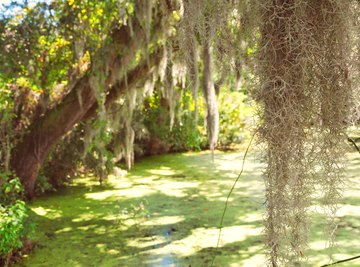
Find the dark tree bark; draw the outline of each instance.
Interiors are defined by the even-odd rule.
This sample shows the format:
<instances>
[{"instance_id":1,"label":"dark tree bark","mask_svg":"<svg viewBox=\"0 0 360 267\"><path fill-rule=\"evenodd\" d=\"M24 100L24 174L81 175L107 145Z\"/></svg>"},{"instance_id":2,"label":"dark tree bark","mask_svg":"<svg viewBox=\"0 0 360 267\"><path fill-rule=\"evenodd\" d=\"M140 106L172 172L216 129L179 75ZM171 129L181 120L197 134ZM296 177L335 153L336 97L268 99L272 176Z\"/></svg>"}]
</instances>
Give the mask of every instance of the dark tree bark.
<instances>
[{"instance_id":1,"label":"dark tree bark","mask_svg":"<svg viewBox=\"0 0 360 267\"><path fill-rule=\"evenodd\" d=\"M20 179L24 186L26 194L29 198L33 197L34 186L37 175L40 168L51 147L60 140L60 138L68 132L84 115L96 100L93 91L90 86L87 77L83 77L76 84L76 90L73 90L62 102L62 103L51 110L34 122L21 142L14 148L11 163L11 167ZM76 91L77 90L81 90L82 106L81 108Z\"/></svg>"}]
</instances>

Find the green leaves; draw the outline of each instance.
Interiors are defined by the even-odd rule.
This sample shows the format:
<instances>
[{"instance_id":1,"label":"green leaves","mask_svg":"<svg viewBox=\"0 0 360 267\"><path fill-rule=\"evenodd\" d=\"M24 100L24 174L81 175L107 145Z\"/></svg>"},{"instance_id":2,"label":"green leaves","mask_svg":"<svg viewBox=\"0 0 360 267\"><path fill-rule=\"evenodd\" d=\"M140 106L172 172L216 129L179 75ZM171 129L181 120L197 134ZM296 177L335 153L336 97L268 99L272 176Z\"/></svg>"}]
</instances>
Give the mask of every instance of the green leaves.
<instances>
[{"instance_id":1,"label":"green leaves","mask_svg":"<svg viewBox=\"0 0 360 267\"><path fill-rule=\"evenodd\" d=\"M22 239L24 232L24 220L28 217L25 202L20 200L16 200L15 204L5 207L0 204L0 256L5 255L9 253L14 249L22 247Z\"/></svg>"},{"instance_id":2,"label":"green leaves","mask_svg":"<svg viewBox=\"0 0 360 267\"><path fill-rule=\"evenodd\" d=\"M2 186L0 192L0 257L6 256L9 253L14 249L21 248L22 246L22 241L25 235L25 221L28 216L25 202L21 200L23 189L19 179L16 176L15 179L11 173L0 173L0 178Z\"/></svg>"},{"instance_id":3,"label":"green leaves","mask_svg":"<svg viewBox=\"0 0 360 267\"><path fill-rule=\"evenodd\" d=\"M0 191L0 203L3 205L11 205L11 204L16 202L19 198L22 198L23 188L19 178L15 177L14 178L12 173L0 173L0 184L2 184Z\"/></svg>"}]
</instances>

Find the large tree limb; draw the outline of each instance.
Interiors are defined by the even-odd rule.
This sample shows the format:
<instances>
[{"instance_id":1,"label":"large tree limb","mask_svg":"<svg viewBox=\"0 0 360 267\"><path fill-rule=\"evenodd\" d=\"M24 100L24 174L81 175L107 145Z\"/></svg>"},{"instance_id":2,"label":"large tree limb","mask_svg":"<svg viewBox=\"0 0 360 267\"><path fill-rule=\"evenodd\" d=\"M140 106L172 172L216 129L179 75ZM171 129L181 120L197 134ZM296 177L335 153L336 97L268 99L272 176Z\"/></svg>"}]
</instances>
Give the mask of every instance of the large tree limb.
<instances>
[{"instance_id":1,"label":"large tree limb","mask_svg":"<svg viewBox=\"0 0 360 267\"><path fill-rule=\"evenodd\" d=\"M147 58L145 59L133 69L127 73L125 78L111 86L106 96L105 105L106 109L109 109L110 105L121 96L125 94L127 90L131 89L140 84L146 81L146 80L153 71L156 66L160 63L162 56L162 52L159 48ZM96 115L98 107L97 101L88 111L84 116L83 120L87 120L94 117Z\"/></svg>"},{"instance_id":2,"label":"large tree limb","mask_svg":"<svg viewBox=\"0 0 360 267\"><path fill-rule=\"evenodd\" d=\"M106 97L107 106L126 91L127 87L124 79L127 75L127 86L134 86L137 80L152 72L153 67L148 63L152 60L147 60L147 65L143 64L128 72L127 68L136 56L136 52L142 49L146 49L146 39L145 34L139 23L135 20L132 25L132 31L128 25L123 25L119 28L115 27L111 37L111 44L104 48L96 59L91 69L80 79L76 83L68 95L64 98L62 102L47 112L30 126L27 133L14 149L12 153L11 168L20 179L25 188L25 192L28 198L32 198L34 194L35 181L41 166L53 145L60 141L63 136L85 117L95 116L97 103L94 90L91 85L90 77L101 71L105 72L106 78L101 88L109 88ZM156 65L159 61L159 53L154 53L152 63Z\"/></svg>"},{"instance_id":3,"label":"large tree limb","mask_svg":"<svg viewBox=\"0 0 360 267\"><path fill-rule=\"evenodd\" d=\"M13 150L11 162L11 167L23 183L27 196L31 198L33 194L36 177L41 166L51 147L79 121L96 100L93 91L90 86L88 77L84 77L76 83L75 88L61 103L46 113L32 124L24 138ZM78 100L77 91L80 91L82 102L81 106Z\"/></svg>"}]
</instances>

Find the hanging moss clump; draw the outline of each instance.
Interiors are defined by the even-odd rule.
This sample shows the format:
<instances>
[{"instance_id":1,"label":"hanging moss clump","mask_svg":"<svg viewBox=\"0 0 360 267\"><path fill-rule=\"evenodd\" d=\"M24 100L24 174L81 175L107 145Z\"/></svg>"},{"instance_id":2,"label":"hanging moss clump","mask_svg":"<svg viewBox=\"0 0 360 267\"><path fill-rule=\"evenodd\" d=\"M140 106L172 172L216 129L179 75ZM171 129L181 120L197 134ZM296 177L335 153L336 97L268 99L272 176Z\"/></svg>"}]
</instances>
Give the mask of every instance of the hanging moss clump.
<instances>
[{"instance_id":1,"label":"hanging moss clump","mask_svg":"<svg viewBox=\"0 0 360 267\"><path fill-rule=\"evenodd\" d=\"M228 19L231 8L231 3L221 0L207 1L203 0L197 1L193 1L185 0L181 9L181 14L182 18L179 29L179 38L180 50L183 52L186 63L195 101L195 121L197 121L197 98L199 83L199 76L197 68L198 54L198 46L202 47L203 70L202 83L203 92L206 104L207 114L206 122L207 126L208 143L211 150L215 149L217 143L219 130L219 117L217 99L216 95L214 78L215 74L214 69L214 58L221 54L223 49L221 40L225 39L229 35L222 34L223 28L227 28Z\"/></svg>"},{"instance_id":2,"label":"hanging moss clump","mask_svg":"<svg viewBox=\"0 0 360 267\"><path fill-rule=\"evenodd\" d=\"M330 237L330 244L333 242L336 225L334 221L337 204L341 195L341 187L343 183L341 177L345 159L344 157L346 145L346 128L352 120L351 112L354 106L355 97L353 85L351 79L355 75L353 65L355 55L353 51L354 43L350 38L354 37L359 34L352 32L355 20L352 12L357 8L351 1L337 1L333 0L323 1L317 1L313 0L309 2L307 11L309 27L313 27L313 40L318 47L309 47L309 51L313 57L313 66L307 70L313 74L309 79L309 87L314 92L314 97L315 109L319 115L317 122L317 152L320 169L320 178L317 182L321 187L319 191L322 192L322 200L328 220L328 233Z\"/></svg>"},{"instance_id":3,"label":"hanging moss clump","mask_svg":"<svg viewBox=\"0 0 360 267\"><path fill-rule=\"evenodd\" d=\"M291 1L278 0L264 2L259 5L262 23L260 28L261 38L258 54L257 70L260 81L256 96L260 104L260 124L259 128L260 138L266 145L265 159L267 166L265 173L267 214L265 221L269 266L293 266L306 260L305 253L307 246L309 208L312 195L317 190L324 192L323 199L333 217L340 192L341 176L341 161L344 151L346 122L352 105L352 89L350 81L349 65L351 54L349 46L350 13L352 5L350 1L319 0L295 0Z\"/></svg>"}]
</instances>

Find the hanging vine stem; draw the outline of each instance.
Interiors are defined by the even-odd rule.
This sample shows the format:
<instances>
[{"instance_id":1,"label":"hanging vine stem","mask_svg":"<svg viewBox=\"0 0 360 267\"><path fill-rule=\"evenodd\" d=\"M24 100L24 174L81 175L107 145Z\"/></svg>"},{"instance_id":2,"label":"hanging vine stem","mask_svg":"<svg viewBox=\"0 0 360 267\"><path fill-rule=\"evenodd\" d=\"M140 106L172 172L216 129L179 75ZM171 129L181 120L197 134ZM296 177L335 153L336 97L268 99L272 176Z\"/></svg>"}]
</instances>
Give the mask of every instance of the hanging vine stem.
<instances>
[{"instance_id":1,"label":"hanging vine stem","mask_svg":"<svg viewBox=\"0 0 360 267\"><path fill-rule=\"evenodd\" d=\"M219 247L221 236L223 225L224 220L226 212L228 205L229 199L231 195L234 190L236 185L240 178L244 170L245 161L249 150L253 141L255 137L258 132L258 130L255 130L250 140L243 157L242 162L242 166L240 172L237 177L230 190L227 196L224 207L220 222L219 228L219 232L217 240L217 244L215 249L214 254L210 267L213 267L214 262L216 257L216 253Z\"/></svg>"},{"instance_id":2,"label":"hanging vine stem","mask_svg":"<svg viewBox=\"0 0 360 267\"><path fill-rule=\"evenodd\" d=\"M351 144L352 142L352 144L356 149L360 154L360 149L356 143L356 142L352 137L351 139L348 135L347 137L347 139Z\"/></svg>"},{"instance_id":3,"label":"hanging vine stem","mask_svg":"<svg viewBox=\"0 0 360 267\"><path fill-rule=\"evenodd\" d=\"M321 267L333 266L334 265L345 262L353 260L360 258L360 255L357 256L341 260L328 264L322 265Z\"/></svg>"}]
</instances>

